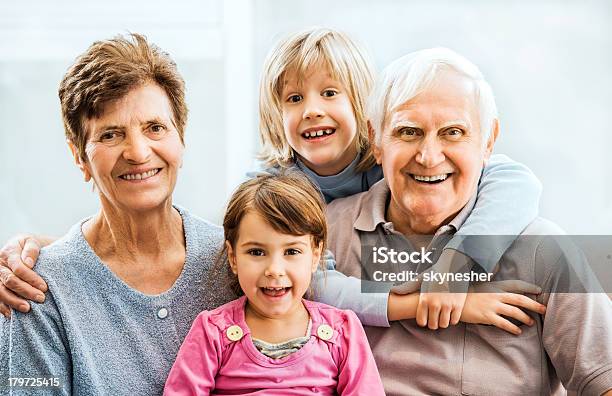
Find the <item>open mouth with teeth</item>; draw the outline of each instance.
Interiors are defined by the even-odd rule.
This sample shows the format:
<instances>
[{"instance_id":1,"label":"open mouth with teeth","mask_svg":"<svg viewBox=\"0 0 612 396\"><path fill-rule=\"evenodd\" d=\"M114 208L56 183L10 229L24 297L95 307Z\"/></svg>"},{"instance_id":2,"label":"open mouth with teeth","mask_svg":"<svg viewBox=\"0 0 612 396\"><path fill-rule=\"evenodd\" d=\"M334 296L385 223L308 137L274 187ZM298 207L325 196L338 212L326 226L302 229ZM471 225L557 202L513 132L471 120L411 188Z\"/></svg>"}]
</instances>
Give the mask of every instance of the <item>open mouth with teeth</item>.
<instances>
[{"instance_id":1,"label":"open mouth with teeth","mask_svg":"<svg viewBox=\"0 0 612 396\"><path fill-rule=\"evenodd\" d=\"M272 297L279 297L283 296L288 293L291 288L292 287L260 287L260 290L266 295Z\"/></svg>"},{"instance_id":2,"label":"open mouth with teeth","mask_svg":"<svg viewBox=\"0 0 612 396\"><path fill-rule=\"evenodd\" d=\"M335 133L336 129L330 128L328 129L323 129L303 132L301 135L302 137L308 140L312 140L315 139L332 135Z\"/></svg>"},{"instance_id":3,"label":"open mouth with teeth","mask_svg":"<svg viewBox=\"0 0 612 396\"><path fill-rule=\"evenodd\" d=\"M124 174L119 176L121 179L130 181L141 180L145 180L154 176L160 172L162 168L158 168L145 172L136 174L132 173Z\"/></svg>"},{"instance_id":4,"label":"open mouth with teeth","mask_svg":"<svg viewBox=\"0 0 612 396\"><path fill-rule=\"evenodd\" d=\"M413 174L410 174L410 177L414 180L420 183L429 184L438 184L443 182L449 178L452 174L450 173L444 173L446 174L442 174L430 176L425 176Z\"/></svg>"}]
</instances>

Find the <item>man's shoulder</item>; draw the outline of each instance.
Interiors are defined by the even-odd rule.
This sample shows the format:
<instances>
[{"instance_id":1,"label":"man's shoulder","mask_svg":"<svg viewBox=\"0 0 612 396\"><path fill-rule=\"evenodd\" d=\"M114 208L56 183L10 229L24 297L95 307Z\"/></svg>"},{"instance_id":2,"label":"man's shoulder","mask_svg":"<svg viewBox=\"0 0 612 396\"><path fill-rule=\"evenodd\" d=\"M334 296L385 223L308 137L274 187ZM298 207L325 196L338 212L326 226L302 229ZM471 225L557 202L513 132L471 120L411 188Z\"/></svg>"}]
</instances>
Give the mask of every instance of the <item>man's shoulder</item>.
<instances>
[{"instance_id":1,"label":"man's shoulder","mask_svg":"<svg viewBox=\"0 0 612 396\"><path fill-rule=\"evenodd\" d=\"M520 235L566 235L565 231L558 225L550 220L540 217L536 217L523 231Z\"/></svg>"},{"instance_id":2,"label":"man's shoulder","mask_svg":"<svg viewBox=\"0 0 612 396\"><path fill-rule=\"evenodd\" d=\"M367 197L368 191L366 191L348 197L336 199L326 206L326 213L330 227L338 223L345 223L350 220L352 224L359 214L361 210L364 199Z\"/></svg>"}]
</instances>

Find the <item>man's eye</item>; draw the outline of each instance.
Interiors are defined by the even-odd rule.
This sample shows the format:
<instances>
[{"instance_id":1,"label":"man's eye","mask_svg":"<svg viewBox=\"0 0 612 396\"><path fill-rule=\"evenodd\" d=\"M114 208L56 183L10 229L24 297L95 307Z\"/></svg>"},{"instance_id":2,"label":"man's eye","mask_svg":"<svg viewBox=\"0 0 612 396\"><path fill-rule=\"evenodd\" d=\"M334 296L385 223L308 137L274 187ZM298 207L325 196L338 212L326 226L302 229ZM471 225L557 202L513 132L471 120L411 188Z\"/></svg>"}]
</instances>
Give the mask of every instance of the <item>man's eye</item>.
<instances>
[{"instance_id":1,"label":"man's eye","mask_svg":"<svg viewBox=\"0 0 612 396\"><path fill-rule=\"evenodd\" d=\"M285 255L296 255L301 254L301 251L297 249L292 248L285 250Z\"/></svg>"},{"instance_id":2,"label":"man's eye","mask_svg":"<svg viewBox=\"0 0 612 396\"><path fill-rule=\"evenodd\" d=\"M334 90L328 89L326 90L324 90L321 95L324 97L332 97L338 94L338 92Z\"/></svg>"},{"instance_id":3,"label":"man's eye","mask_svg":"<svg viewBox=\"0 0 612 396\"><path fill-rule=\"evenodd\" d=\"M298 94L293 94L295 95L290 95L287 99L288 102L291 103L297 103L301 101L302 100L302 96Z\"/></svg>"},{"instance_id":4,"label":"man's eye","mask_svg":"<svg viewBox=\"0 0 612 396\"><path fill-rule=\"evenodd\" d=\"M264 256L265 254L263 250L261 249L251 249L247 251L247 254L254 256Z\"/></svg>"},{"instance_id":5,"label":"man's eye","mask_svg":"<svg viewBox=\"0 0 612 396\"><path fill-rule=\"evenodd\" d=\"M460 137L464 135L464 131L458 128L451 128L445 131L444 130L444 135L446 135L452 137Z\"/></svg>"},{"instance_id":6,"label":"man's eye","mask_svg":"<svg viewBox=\"0 0 612 396\"><path fill-rule=\"evenodd\" d=\"M400 137L413 137L418 135L420 131L416 128L408 127L401 127L397 132Z\"/></svg>"}]
</instances>

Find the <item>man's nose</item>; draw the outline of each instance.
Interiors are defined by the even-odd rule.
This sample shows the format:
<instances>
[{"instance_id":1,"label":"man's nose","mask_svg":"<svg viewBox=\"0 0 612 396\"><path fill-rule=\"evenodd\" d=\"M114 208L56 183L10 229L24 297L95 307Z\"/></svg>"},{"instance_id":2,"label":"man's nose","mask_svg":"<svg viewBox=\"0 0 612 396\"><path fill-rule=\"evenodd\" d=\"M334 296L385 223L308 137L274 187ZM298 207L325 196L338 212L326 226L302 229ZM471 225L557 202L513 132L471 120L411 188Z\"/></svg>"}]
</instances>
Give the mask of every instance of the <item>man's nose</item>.
<instances>
[{"instance_id":1,"label":"man's nose","mask_svg":"<svg viewBox=\"0 0 612 396\"><path fill-rule=\"evenodd\" d=\"M149 139L141 133L137 132L138 133L128 133L124 143L125 147L123 152L123 156L128 162L133 163L146 163L149 159L152 152Z\"/></svg>"},{"instance_id":2,"label":"man's nose","mask_svg":"<svg viewBox=\"0 0 612 396\"><path fill-rule=\"evenodd\" d=\"M430 136L432 137L427 137L420 143L418 151L416 157L416 162L426 168L432 168L438 165L444 161L445 157L443 147L436 136Z\"/></svg>"}]
</instances>

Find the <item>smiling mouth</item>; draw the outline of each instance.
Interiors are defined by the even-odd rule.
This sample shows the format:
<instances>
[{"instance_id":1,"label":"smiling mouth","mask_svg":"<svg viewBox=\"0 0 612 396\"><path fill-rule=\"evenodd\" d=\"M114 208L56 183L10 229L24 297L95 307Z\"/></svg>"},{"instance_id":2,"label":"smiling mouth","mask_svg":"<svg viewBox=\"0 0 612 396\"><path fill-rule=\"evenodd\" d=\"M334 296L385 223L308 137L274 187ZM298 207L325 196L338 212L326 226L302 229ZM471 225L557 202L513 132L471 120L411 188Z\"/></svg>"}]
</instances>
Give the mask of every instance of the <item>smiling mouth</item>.
<instances>
[{"instance_id":1,"label":"smiling mouth","mask_svg":"<svg viewBox=\"0 0 612 396\"><path fill-rule=\"evenodd\" d=\"M119 178L126 180L132 181L135 180L145 180L154 176L161 171L161 168L157 168L146 172L134 174L130 173L128 174L120 175Z\"/></svg>"},{"instance_id":2,"label":"smiling mouth","mask_svg":"<svg viewBox=\"0 0 612 396\"><path fill-rule=\"evenodd\" d=\"M451 176L452 176L452 173L446 173L442 174L434 175L430 176L426 176L413 174L409 174L411 178L417 182L427 184L439 184L445 181Z\"/></svg>"},{"instance_id":3,"label":"smiling mouth","mask_svg":"<svg viewBox=\"0 0 612 396\"><path fill-rule=\"evenodd\" d=\"M336 132L336 129L332 128L327 128L329 129L324 129L309 131L304 132L300 135L305 139L310 140L319 138L332 135Z\"/></svg>"},{"instance_id":4,"label":"smiling mouth","mask_svg":"<svg viewBox=\"0 0 612 396\"><path fill-rule=\"evenodd\" d=\"M290 291L291 287L260 287L260 290L266 295L272 297L279 297L284 295Z\"/></svg>"}]
</instances>

